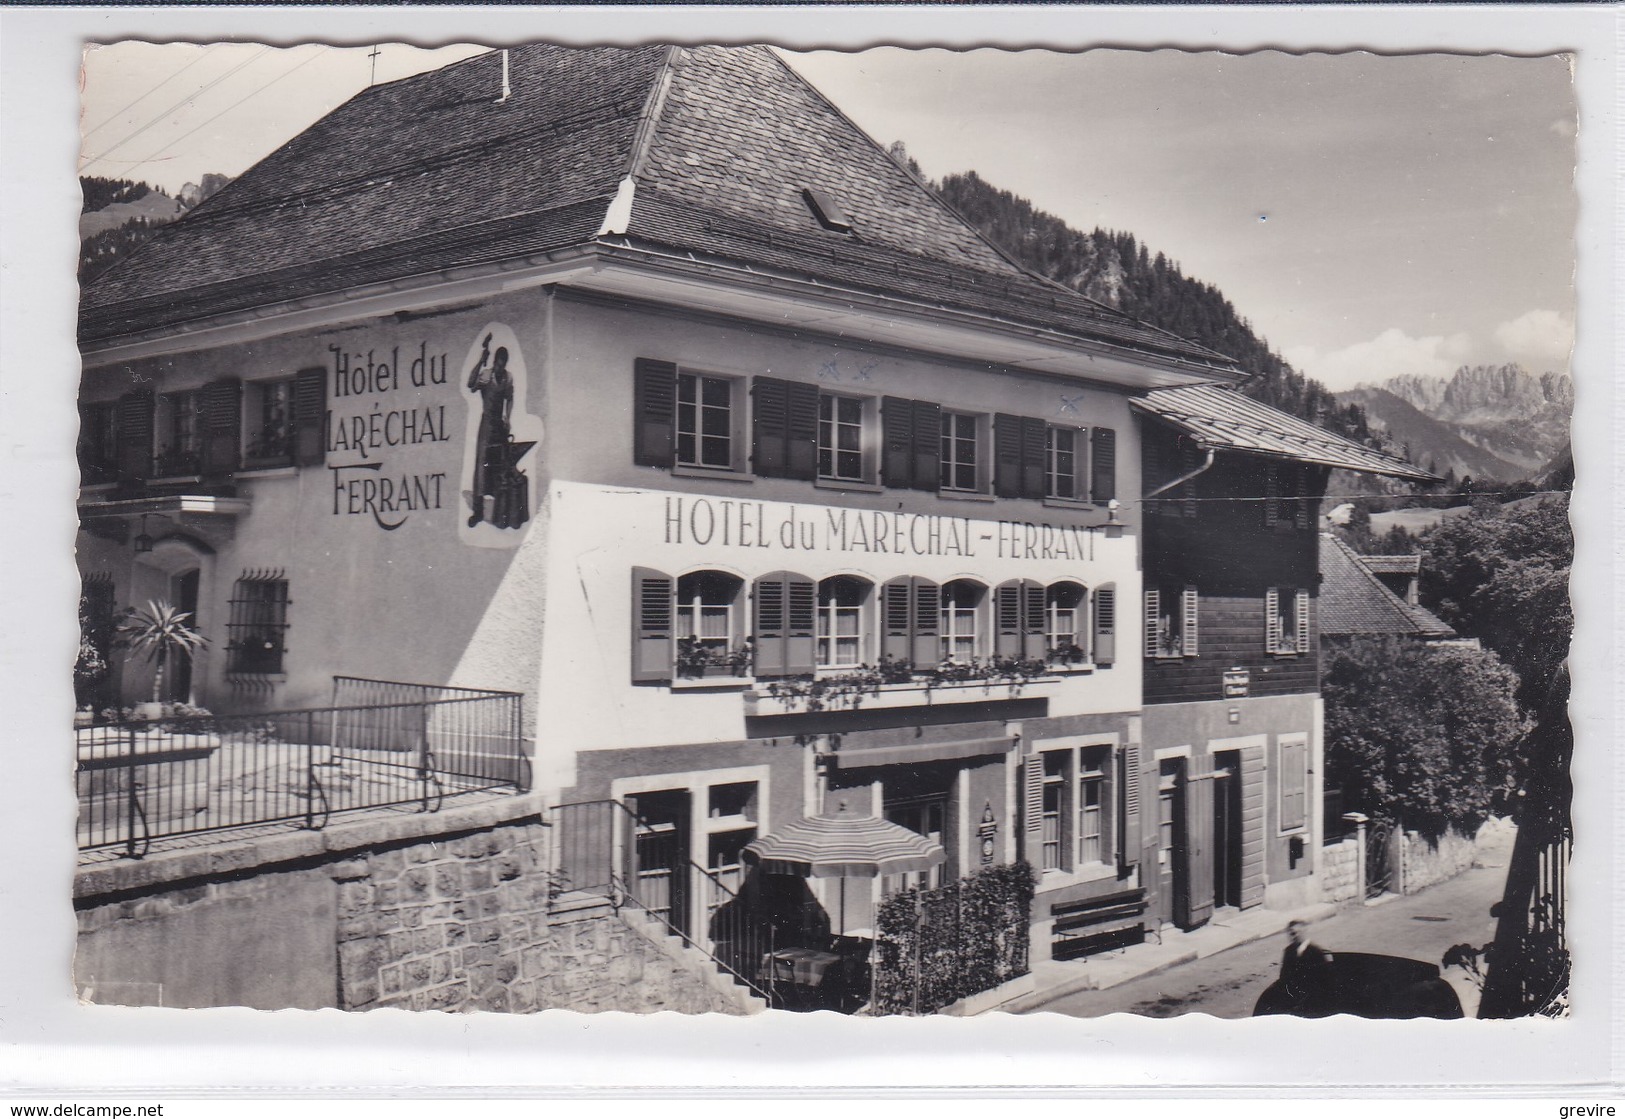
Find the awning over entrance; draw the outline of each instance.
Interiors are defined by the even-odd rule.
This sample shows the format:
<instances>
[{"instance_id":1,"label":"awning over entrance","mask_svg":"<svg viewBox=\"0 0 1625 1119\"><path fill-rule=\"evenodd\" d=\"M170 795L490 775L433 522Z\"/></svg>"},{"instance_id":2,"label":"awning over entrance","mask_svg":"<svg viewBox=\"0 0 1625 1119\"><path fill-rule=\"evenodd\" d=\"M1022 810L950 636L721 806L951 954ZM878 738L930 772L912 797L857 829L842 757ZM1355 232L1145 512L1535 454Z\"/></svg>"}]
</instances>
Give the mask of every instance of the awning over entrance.
<instances>
[{"instance_id":1,"label":"awning over entrance","mask_svg":"<svg viewBox=\"0 0 1625 1119\"><path fill-rule=\"evenodd\" d=\"M867 877L925 871L946 861L946 853L941 845L900 825L878 817L856 814L842 802L835 814L804 817L747 844L742 851L746 860L758 864L766 873L784 873L815 877Z\"/></svg>"}]
</instances>

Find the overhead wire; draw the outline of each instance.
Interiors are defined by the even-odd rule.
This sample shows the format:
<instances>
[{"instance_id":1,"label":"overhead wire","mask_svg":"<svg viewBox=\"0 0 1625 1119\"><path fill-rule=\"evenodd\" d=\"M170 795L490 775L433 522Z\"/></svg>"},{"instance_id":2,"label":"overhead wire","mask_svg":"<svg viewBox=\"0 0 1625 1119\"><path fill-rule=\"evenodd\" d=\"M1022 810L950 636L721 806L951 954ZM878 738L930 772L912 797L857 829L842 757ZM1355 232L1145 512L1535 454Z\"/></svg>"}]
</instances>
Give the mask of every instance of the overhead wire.
<instances>
[{"instance_id":1,"label":"overhead wire","mask_svg":"<svg viewBox=\"0 0 1625 1119\"><path fill-rule=\"evenodd\" d=\"M202 61L221 44L216 43L210 45L179 69L105 118L98 124L83 132L80 141L86 140L143 101Z\"/></svg>"},{"instance_id":2,"label":"overhead wire","mask_svg":"<svg viewBox=\"0 0 1625 1119\"><path fill-rule=\"evenodd\" d=\"M247 59L231 68L199 88L190 92L151 118L143 125L108 147L97 156L83 161L80 165L81 172L108 158L112 153L166 119L175 111L241 71L273 48L267 45L262 47Z\"/></svg>"},{"instance_id":3,"label":"overhead wire","mask_svg":"<svg viewBox=\"0 0 1625 1119\"><path fill-rule=\"evenodd\" d=\"M133 169L158 159L163 151L176 146L215 120L236 108L278 82L286 78L323 55L329 48L322 45L313 53L287 70L259 86L234 102L210 116L179 137L163 145L160 149L134 165Z\"/></svg>"}]
</instances>

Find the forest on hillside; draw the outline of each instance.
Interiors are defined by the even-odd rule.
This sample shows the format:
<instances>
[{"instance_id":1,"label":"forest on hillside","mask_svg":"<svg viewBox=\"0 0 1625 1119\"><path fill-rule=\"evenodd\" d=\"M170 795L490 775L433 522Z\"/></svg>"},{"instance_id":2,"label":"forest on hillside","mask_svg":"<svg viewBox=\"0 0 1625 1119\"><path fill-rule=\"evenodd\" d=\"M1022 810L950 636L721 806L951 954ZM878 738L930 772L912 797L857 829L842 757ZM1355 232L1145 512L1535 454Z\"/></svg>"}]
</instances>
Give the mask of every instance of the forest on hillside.
<instances>
[{"instance_id":1,"label":"forest on hillside","mask_svg":"<svg viewBox=\"0 0 1625 1119\"><path fill-rule=\"evenodd\" d=\"M1003 250L1025 267L1149 324L1200 343L1237 361L1253 377L1241 390L1252 398L1362 443L1378 445L1359 404L1340 404L1321 382L1303 376L1273 352L1216 287L1184 275L1178 263L1140 243L1132 233L1099 229L1084 233L1008 191L996 188L972 172L949 175L933 186L943 198ZM893 148L907 164L909 157Z\"/></svg>"}]
</instances>

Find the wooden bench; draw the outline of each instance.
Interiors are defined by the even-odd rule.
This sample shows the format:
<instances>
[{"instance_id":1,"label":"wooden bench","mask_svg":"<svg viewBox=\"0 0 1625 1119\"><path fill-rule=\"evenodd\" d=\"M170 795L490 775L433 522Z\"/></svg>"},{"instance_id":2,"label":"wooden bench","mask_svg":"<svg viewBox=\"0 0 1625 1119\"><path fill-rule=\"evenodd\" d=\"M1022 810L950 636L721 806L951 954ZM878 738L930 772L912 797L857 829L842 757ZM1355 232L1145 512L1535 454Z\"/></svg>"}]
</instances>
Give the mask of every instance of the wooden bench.
<instances>
[{"instance_id":1,"label":"wooden bench","mask_svg":"<svg viewBox=\"0 0 1625 1119\"><path fill-rule=\"evenodd\" d=\"M1143 917L1148 907L1146 892L1142 887L1051 906L1053 933L1052 958L1056 960L1076 959L1095 953L1142 943L1147 933Z\"/></svg>"}]
</instances>

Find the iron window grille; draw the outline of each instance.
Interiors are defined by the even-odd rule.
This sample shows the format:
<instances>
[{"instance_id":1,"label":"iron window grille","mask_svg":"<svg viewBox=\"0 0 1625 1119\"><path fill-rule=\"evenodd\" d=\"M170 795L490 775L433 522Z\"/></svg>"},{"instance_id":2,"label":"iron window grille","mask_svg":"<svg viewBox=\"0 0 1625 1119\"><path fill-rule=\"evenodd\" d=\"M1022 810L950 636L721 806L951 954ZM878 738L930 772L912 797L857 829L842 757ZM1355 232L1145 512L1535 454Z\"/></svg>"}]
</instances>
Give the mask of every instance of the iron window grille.
<instances>
[{"instance_id":1,"label":"iron window grille","mask_svg":"<svg viewBox=\"0 0 1625 1119\"><path fill-rule=\"evenodd\" d=\"M275 675L283 672L288 624L289 583L281 570L245 570L236 583L230 604L230 620L228 624L228 673L242 675Z\"/></svg>"}]
</instances>

